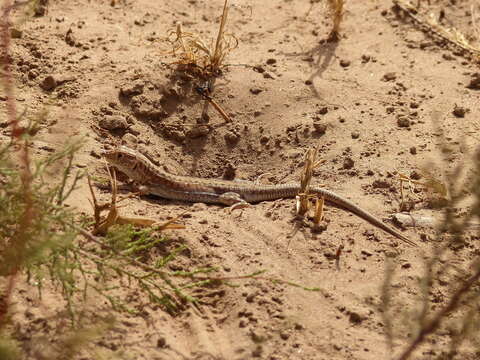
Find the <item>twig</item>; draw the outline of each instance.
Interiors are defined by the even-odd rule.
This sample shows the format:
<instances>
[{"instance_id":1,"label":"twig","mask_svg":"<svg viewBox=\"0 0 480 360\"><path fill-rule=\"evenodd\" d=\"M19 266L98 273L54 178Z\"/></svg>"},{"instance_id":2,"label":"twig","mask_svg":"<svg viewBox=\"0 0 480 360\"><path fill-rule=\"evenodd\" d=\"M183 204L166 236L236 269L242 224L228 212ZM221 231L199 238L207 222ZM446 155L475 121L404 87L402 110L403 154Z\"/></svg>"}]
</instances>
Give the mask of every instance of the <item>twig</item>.
<instances>
[{"instance_id":1,"label":"twig","mask_svg":"<svg viewBox=\"0 0 480 360\"><path fill-rule=\"evenodd\" d=\"M439 327L443 319L444 319L453 311L457 309L462 296L471 289L474 284L480 279L480 264L475 273L468 281L464 283L462 287L458 289L456 293L451 297L449 303L440 311L437 314L431 321L421 328L419 332L416 337L398 359L399 360L407 360L413 352L419 345L423 343L426 337L430 334L436 331Z\"/></svg>"}]
</instances>

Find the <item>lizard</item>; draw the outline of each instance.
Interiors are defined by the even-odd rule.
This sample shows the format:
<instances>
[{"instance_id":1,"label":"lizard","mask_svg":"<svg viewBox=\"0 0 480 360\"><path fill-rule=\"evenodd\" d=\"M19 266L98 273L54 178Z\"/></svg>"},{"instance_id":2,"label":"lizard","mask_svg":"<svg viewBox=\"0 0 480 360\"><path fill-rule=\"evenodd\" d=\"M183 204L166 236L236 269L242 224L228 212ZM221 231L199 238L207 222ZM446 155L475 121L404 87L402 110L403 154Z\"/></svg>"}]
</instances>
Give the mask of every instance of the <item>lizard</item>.
<instances>
[{"instance_id":1,"label":"lizard","mask_svg":"<svg viewBox=\"0 0 480 360\"><path fill-rule=\"evenodd\" d=\"M168 199L192 202L215 203L229 206L246 205L250 203L295 197L300 192L300 184L260 185L256 183L217 179L212 179L175 175L168 172L157 166L141 153L125 146L121 146L111 150L107 150L103 154L108 163L126 175L132 180L140 185L140 190L143 194L156 196ZM389 226L373 215L347 199L333 192L318 186L311 186L310 193L323 197L328 203L354 214L378 228L412 246L419 246L398 231Z\"/></svg>"}]
</instances>

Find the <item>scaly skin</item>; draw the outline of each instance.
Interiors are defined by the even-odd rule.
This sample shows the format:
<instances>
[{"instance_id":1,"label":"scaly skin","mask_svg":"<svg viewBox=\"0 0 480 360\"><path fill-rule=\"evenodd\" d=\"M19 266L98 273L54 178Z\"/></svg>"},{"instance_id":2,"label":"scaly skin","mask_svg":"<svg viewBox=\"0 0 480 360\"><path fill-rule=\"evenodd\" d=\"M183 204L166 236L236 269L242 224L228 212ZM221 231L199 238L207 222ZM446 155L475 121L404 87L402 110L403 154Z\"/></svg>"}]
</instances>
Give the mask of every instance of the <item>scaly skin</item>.
<instances>
[{"instance_id":1,"label":"scaly skin","mask_svg":"<svg viewBox=\"0 0 480 360\"><path fill-rule=\"evenodd\" d=\"M110 151L106 151L104 155L108 162L140 185L144 193L158 196L169 199L193 202L216 203L227 205L236 205L285 198L294 198L299 192L301 187L297 184L262 185L247 182L242 182L181 176L170 174L156 166L142 154L124 146L122 146ZM372 214L339 195L320 187L313 186L309 188L310 193L320 195L328 202L335 206L348 211L377 227L412 246L418 246L399 232L385 224Z\"/></svg>"}]
</instances>

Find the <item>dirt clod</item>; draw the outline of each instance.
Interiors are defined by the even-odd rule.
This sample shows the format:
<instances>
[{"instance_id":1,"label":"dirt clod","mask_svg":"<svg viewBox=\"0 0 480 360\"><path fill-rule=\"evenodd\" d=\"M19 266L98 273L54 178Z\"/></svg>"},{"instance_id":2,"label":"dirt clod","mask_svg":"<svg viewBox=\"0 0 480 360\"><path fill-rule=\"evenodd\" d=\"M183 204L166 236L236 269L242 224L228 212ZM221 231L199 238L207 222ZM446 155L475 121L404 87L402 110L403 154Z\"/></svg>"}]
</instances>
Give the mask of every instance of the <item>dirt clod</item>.
<instances>
[{"instance_id":1,"label":"dirt clod","mask_svg":"<svg viewBox=\"0 0 480 360\"><path fill-rule=\"evenodd\" d=\"M397 79L397 76L395 72L387 72L389 73L385 73L382 78L383 81L393 81Z\"/></svg>"},{"instance_id":2,"label":"dirt clod","mask_svg":"<svg viewBox=\"0 0 480 360\"><path fill-rule=\"evenodd\" d=\"M400 127L405 128L410 127L411 123L410 119L404 116L399 116L397 119L397 125Z\"/></svg>"},{"instance_id":3,"label":"dirt clod","mask_svg":"<svg viewBox=\"0 0 480 360\"><path fill-rule=\"evenodd\" d=\"M240 139L240 135L237 133L233 131L227 131L224 136L226 143L230 145L234 145L238 143Z\"/></svg>"},{"instance_id":4,"label":"dirt clod","mask_svg":"<svg viewBox=\"0 0 480 360\"><path fill-rule=\"evenodd\" d=\"M127 120L122 116L118 115L114 115L108 116L108 115L99 120L99 126L104 129L109 130L117 130L119 129L124 130L128 128L129 126Z\"/></svg>"},{"instance_id":5,"label":"dirt clod","mask_svg":"<svg viewBox=\"0 0 480 360\"><path fill-rule=\"evenodd\" d=\"M46 91L50 91L54 90L57 86L57 81L54 76L50 75L47 75L40 84L40 87L44 90Z\"/></svg>"},{"instance_id":6,"label":"dirt clod","mask_svg":"<svg viewBox=\"0 0 480 360\"><path fill-rule=\"evenodd\" d=\"M192 128L186 133L186 136L192 139L204 137L208 135L210 131L208 126L203 126L199 125Z\"/></svg>"},{"instance_id":7,"label":"dirt clod","mask_svg":"<svg viewBox=\"0 0 480 360\"><path fill-rule=\"evenodd\" d=\"M123 86L120 90L120 95L126 97L131 97L133 96L142 94L144 89L144 83L139 81L138 81Z\"/></svg>"},{"instance_id":8,"label":"dirt clod","mask_svg":"<svg viewBox=\"0 0 480 360\"><path fill-rule=\"evenodd\" d=\"M343 169L352 169L354 166L354 160L352 158L348 157L344 159L343 164Z\"/></svg>"},{"instance_id":9,"label":"dirt clod","mask_svg":"<svg viewBox=\"0 0 480 360\"><path fill-rule=\"evenodd\" d=\"M474 73L469 83L466 87L470 89L476 90L480 90L480 73Z\"/></svg>"},{"instance_id":10,"label":"dirt clod","mask_svg":"<svg viewBox=\"0 0 480 360\"><path fill-rule=\"evenodd\" d=\"M453 115L458 118L464 118L467 111L467 109L461 106L455 105L455 106L452 112Z\"/></svg>"},{"instance_id":11,"label":"dirt clod","mask_svg":"<svg viewBox=\"0 0 480 360\"><path fill-rule=\"evenodd\" d=\"M253 95L257 95L260 94L263 90L264 89L256 88L250 88L250 93L255 94Z\"/></svg>"},{"instance_id":12,"label":"dirt clod","mask_svg":"<svg viewBox=\"0 0 480 360\"><path fill-rule=\"evenodd\" d=\"M326 133L327 125L323 123L315 122L314 121L313 126L314 128L316 133L320 135L322 135Z\"/></svg>"}]
</instances>

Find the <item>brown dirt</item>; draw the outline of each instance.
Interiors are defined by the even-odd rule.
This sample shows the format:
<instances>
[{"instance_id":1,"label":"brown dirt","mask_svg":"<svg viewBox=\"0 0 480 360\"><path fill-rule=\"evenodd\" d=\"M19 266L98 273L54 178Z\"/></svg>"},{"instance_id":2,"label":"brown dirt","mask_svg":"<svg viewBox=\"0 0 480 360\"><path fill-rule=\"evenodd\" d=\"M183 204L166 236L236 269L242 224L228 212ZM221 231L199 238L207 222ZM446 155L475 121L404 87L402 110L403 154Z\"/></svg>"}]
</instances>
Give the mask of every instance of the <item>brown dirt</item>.
<instances>
[{"instance_id":1,"label":"brown dirt","mask_svg":"<svg viewBox=\"0 0 480 360\"><path fill-rule=\"evenodd\" d=\"M196 31L212 39L216 34L223 1L178 0L80 1L52 1L45 15L29 20L21 27L22 37L15 40L12 48L19 107L33 113L45 108L50 112L34 143L34 152L39 155L60 148L67 138L83 138L84 145L77 158L77 166L97 175L104 165L98 154L106 147L121 143L139 149L172 172L208 178L222 177L254 180L263 173L271 184L298 180L304 152L317 145L324 163L315 172L315 181L347 197L382 218L399 210L398 172L409 175L427 167L437 178L469 156L479 142L479 90L466 88L479 68L475 63L431 37L406 18L396 17L390 1L348 1L339 43L325 43L331 22L322 3L311 4L306 0L238 3L230 12L227 31L236 35L240 45L227 58L228 67L217 81L214 98L233 120L227 124L210 106L208 127L200 125L204 102L194 91L195 82L174 74L168 44L162 40L177 20L183 22L185 31ZM294 200L261 203L232 214L220 206L182 203L144 197L131 199L122 212L163 220L189 209L185 230L168 232L171 238L189 248L179 267L218 265L226 275L243 275L265 268L273 276L308 286L319 286L322 292L307 292L291 286L254 281L238 282L241 287L213 291L200 313L190 308L174 317L157 308L151 308L135 289L124 288L133 305L143 309L142 315L116 314L117 325L91 346L105 354L127 353L132 359L383 359L390 355L384 340L384 326L378 307L385 268L385 255L398 250L395 262L401 264L396 285L405 295L414 291L415 277L422 274L423 252L408 247L345 211L326 207L326 230L315 234L305 225L292 235ZM33 285L19 284L15 294L15 318L26 338L42 331L51 342L57 337L55 314L62 309L63 301L51 288L40 301ZM475 1L436 1L430 8L437 13L444 8L447 20L463 31L473 31L467 12ZM91 214L87 184L81 184L69 203L83 212ZM405 230L426 252L434 245L432 229ZM413 213L440 216L439 210L429 209L427 192L417 192ZM108 305L92 303L97 314L108 312ZM340 244L344 246L338 270L334 256ZM458 254L466 261L474 250L472 245ZM440 350L446 340L439 335L433 338ZM436 354L418 352L418 358L433 358ZM476 358L467 348L463 359ZM441 153L440 144L446 145L451 151ZM108 192L101 193L102 200L108 200Z\"/></svg>"}]
</instances>

